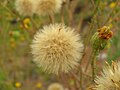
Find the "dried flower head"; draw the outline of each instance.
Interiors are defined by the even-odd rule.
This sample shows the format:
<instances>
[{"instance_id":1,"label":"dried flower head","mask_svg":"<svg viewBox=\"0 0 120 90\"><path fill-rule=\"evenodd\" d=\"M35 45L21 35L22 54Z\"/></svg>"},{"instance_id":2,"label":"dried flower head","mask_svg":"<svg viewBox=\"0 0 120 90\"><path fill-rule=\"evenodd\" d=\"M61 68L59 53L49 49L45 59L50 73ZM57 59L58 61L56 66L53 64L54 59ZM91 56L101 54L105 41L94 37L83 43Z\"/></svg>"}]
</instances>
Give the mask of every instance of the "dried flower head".
<instances>
[{"instance_id":1,"label":"dried flower head","mask_svg":"<svg viewBox=\"0 0 120 90\"><path fill-rule=\"evenodd\" d=\"M109 42L113 34L112 31L111 31L109 26L105 26L99 29L98 30L92 37L91 41L93 49L97 51L103 50L103 49L109 45Z\"/></svg>"},{"instance_id":2,"label":"dried flower head","mask_svg":"<svg viewBox=\"0 0 120 90\"><path fill-rule=\"evenodd\" d=\"M33 42L31 46L32 50L32 53L34 57L34 62L43 69L43 70L49 72L47 73L52 73L59 74L61 72L68 72L72 69L76 69L75 68L80 60L82 56L83 49L83 45L80 39L80 36L74 32L74 30L62 24L52 24L48 26L44 26L43 29L40 29L35 36Z\"/></svg>"},{"instance_id":3,"label":"dried flower head","mask_svg":"<svg viewBox=\"0 0 120 90\"><path fill-rule=\"evenodd\" d=\"M62 0L37 0L36 7L36 14L41 15L52 14L60 11L60 9L62 5Z\"/></svg>"},{"instance_id":4,"label":"dried flower head","mask_svg":"<svg viewBox=\"0 0 120 90\"><path fill-rule=\"evenodd\" d=\"M112 37L113 33L110 29L110 27L105 26L103 27L99 29L98 28L98 33L100 34L98 34L100 38L108 40L109 39Z\"/></svg>"},{"instance_id":5,"label":"dried flower head","mask_svg":"<svg viewBox=\"0 0 120 90\"><path fill-rule=\"evenodd\" d=\"M118 62L113 62L111 66L108 64L107 63L106 67L104 67L103 71L101 75L102 76L97 76L95 81L96 83L96 90L120 90L120 61Z\"/></svg>"},{"instance_id":6,"label":"dried flower head","mask_svg":"<svg viewBox=\"0 0 120 90\"><path fill-rule=\"evenodd\" d=\"M34 13L35 9L35 4L34 6L35 2L34 0L16 0L15 3L15 7L17 11L18 11L20 15L26 16L30 16Z\"/></svg>"},{"instance_id":7,"label":"dried flower head","mask_svg":"<svg viewBox=\"0 0 120 90\"><path fill-rule=\"evenodd\" d=\"M55 83L51 84L48 88L48 90L64 90L63 86L60 84L58 83Z\"/></svg>"}]
</instances>

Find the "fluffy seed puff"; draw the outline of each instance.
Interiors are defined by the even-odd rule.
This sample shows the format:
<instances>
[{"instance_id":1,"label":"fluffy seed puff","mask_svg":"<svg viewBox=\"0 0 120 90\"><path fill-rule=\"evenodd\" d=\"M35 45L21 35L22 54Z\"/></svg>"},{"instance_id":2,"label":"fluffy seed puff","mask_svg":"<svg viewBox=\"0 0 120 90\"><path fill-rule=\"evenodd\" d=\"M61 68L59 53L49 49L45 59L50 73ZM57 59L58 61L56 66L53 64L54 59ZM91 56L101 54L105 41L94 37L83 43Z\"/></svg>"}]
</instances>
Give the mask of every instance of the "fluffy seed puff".
<instances>
[{"instance_id":1,"label":"fluffy seed puff","mask_svg":"<svg viewBox=\"0 0 120 90\"><path fill-rule=\"evenodd\" d=\"M64 90L63 86L61 84L57 83L54 83L50 85L47 90Z\"/></svg>"},{"instance_id":2,"label":"fluffy seed puff","mask_svg":"<svg viewBox=\"0 0 120 90\"><path fill-rule=\"evenodd\" d=\"M96 83L96 89L94 90L120 90L120 61L118 62L113 62L111 66L110 66L108 63L106 67L104 67L103 71L101 75L102 76L97 76L95 81Z\"/></svg>"},{"instance_id":3,"label":"fluffy seed puff","mask_svg":"<svg viewBox=\"0 0 120 90\"><path fill-rule=\"evenodd\" d=\"M74 32L74 30L62 24L52 24L48 26L44 26L42 30L41 28L36 34L34 37L32 45L31 45L33 57L34 57L34 62L45 71L49 73L59 74L61 72L67 73L68 72L72 69L75 69L77 65L78 65L83 53L83 48L84 48L79 35Z\"/></svg>"},{"instance_id":4,"label":"fluffy seed puff","mask_svg":"<svg viewBox=\"0 0 120 90\"><path fill-rule=\"evenodd\" d=\"M36 12L35 10L36 14L44 16L44 15L48 15L59 12L62 5L62 0L37 0L36 3L37 1L36 6Z\"/></svg>"},{"instance_id":5,"label":"fluffy seed puff","mask_svg":"<svg viewBox=\"0 0 120 90\"><path fill-rule=\"evenodd\" d=\"M33 0L16 0L15 3L15 7L19 14L25 16L30 16L34 14L35 8L35 1Z\"/></svg>"}]
</instances>

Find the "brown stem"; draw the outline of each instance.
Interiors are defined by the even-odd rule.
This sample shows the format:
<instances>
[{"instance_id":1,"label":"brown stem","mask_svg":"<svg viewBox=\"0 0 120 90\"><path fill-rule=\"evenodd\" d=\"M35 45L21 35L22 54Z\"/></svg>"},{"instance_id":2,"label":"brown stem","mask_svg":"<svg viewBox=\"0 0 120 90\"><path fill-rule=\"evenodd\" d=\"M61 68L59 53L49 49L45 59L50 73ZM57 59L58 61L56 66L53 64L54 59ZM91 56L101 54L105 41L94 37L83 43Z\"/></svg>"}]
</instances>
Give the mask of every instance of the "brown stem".
<instances>
[{"instance_id":1,"label":"brown stem","mask_svg":"<svg viewBox=\"0 0 120 90\"><path fill-rule=\"evenodd\" d=\"M82 15L77 26L77 29L76 29L79 34L80 32L80 30L83 22L83 18Z\"/></svg>"},{"instance_id":2,"label":"brown stem","mask_svg":"<svg viewBox=\"0 0 120 90\"><path fill-rule=\"evenodd\" d=\"M68 0L67 5L68 18L68 22L70 26L72 25L73 21L73 14L78 3L78 0L74 0L70 2Z\"/></svg>"},{"instance_id":3,"label":"brown stem","mask_svg":"<svg viewBox=\"0 0 120 90\"><path fill-rule=\"evenodd\" d=\"M61 22L64 23L64 6L63 4L61 11Z\"/></svg>"},{"instance_id":4,"label":"brown stem","mask_svg":"<svg viewBox=\"0 0 120 90\"><path fill-rule=\"evenodd\" d=\"M65 74L60 74L58 78L65 86L66 87L70 90L71 90L71 88L68 83L68 75L67 78Z\"/></svg>"},{"instance_id":5,"label":"brown stem","mask_svg":"<svg viewBox=\"0 0 120 90\"><path fill-rule=\"evenodd\" d=\"M89 59L85 68L84 72L87 72L89 65L91 61L91 57L93 56L93 50L90 56L90 59Z\"/></svg>"},{"instance_id":6,"label":"brown stem","mask_svg":"<svg viewBox=\"0 0 120 90\"><path fill-rule=\"evenodd\" d=\"M94 82L95 74L95 68L96 62L95 64L96 60L96 55L97 51L92 51L91 56L89 57L91 57L88 62L87 64L84 72L86 72L88 69L90 63L91 63L92 75L92 79Z\"/></svg>"},{"instance_id":7,"label":"brown stem","mask_svg":"<svg viewBox=\"0 0 120 90\"><path fill-rule=\"evenodd\" d=\"M49 14L49 18L51 23L53 24L54 22L54 15L53 14Z\"/></svg>"},{"instance_id":8,"label":"brown stem","mask_svg":"<svg viewBox=\"0 0 120 90\"><path fill-rule=\"evenodd\" d=\"M79 88L78 83L80 83L80 81L78 77L75 72L72 72L67 76L73 79L74 81L74 88L75 90L79 90L80 86ZM73 90L73 89L72 88L72 90Z\"/></svg>"},{"instance_id":9,"label":"brown stem","mask_svg":"<svg viewBox=\"0 0 120 90\"><path fill-rule=\"evenodd\" d=\"M81 90L83 90L82 86L83 78L82 68L81 67L79 72L80 74L80 86Z\"/></svg>"},{"instance_id":10,"label":"brown stem","mask_svg":"<svg viewBox=\"0 0 120 90\"><path fill-rule=\"evenodd\" d=\"M72 12L70 6L68 4L68 14L69 20L68 18L69 21L68 22L70 26L72 22Z\"/></svg>"},{"instance_id":11,"label":"brown stem","mask_svg":"<svg viewBox=\"0 0 120 90\"><path fill-rule=\"evenodd\" d=\"M93 55L91 59L92 59L91 62L92 75L92 79L93 83L95 79L95 71L96 67L95 69L96 65L96 53L98 52L94 51L93 50Z\"/></svg>"}]
</instances>

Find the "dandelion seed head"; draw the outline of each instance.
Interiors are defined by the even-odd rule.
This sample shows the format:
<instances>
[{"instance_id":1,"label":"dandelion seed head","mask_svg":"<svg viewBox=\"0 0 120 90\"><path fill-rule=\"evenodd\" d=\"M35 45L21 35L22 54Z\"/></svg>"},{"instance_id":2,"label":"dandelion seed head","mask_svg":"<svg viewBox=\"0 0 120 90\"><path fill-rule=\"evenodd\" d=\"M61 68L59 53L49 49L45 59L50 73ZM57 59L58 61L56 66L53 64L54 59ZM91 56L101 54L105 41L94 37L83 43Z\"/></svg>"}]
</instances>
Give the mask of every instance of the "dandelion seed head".
<instances>
[{"instance_id":1,"label":"dandelion seed head","mask_svg":"<svg viewBox=\"0 0 120 90\"><path fill-rule=\"evenodd\" d=\"M55 83L51 84L48 88L48 90L64 90L63 86L60 84L58 83Z\"/></svg>"},{"instance_id":2,"label":"dandelion seed head","mask_svg":"<svg viewBox=\"0 0 120 90\"><path fill-rule=\"evenodd\" d=\"M48 14L48 15L59 12L62 5L62 0L37 0L36 7L36 14L41 15L43 16Z\"/></svg>"},{"instance_id":3,"label":"dandelion seed head","mask_svg":"<svg viewBox=\"0 0 120 90\"><path fill-rule=\"evenodd\" d=\"M52 24L48 26L44 26L43 29L40 29L35 36L33 40L33 42L31 46L32 50L32 53L34 58L34 62L39 66L45 71L49 73L59 74L61 72L67 73L68 72L71 70L76 68L76 66L78 66L80 60L83 54L83 45L81 41L80 36L74 32L74 30L62 24Z\"/></svg>"},{"instance_id":4,"label":"dandelion seed head","mask_svg":"<svg viewBox=\"0 0 120 90\"><path fill-rule=\"evenodd\" d=\"M118 62L113 62L111 66L109 65L107 65L107 66L103 68L103 73L102 71L101 76L97 76L95 81L96 83L96 90L119 90L120 88L120 61Z\"/></svg>"},{"instance_id":5,"label":"dandelion seed head","mask_svg":"<svg viewBox=\"0 0 120 90\"><path fill-rule=\"evenodd\" d=\"M34 13L35 9L35 4L34 6L35 2L36 1L30 0L16 0L15 3L15 7L19 14L25 16L30 16Z\"/></svg>"}]
</instances>

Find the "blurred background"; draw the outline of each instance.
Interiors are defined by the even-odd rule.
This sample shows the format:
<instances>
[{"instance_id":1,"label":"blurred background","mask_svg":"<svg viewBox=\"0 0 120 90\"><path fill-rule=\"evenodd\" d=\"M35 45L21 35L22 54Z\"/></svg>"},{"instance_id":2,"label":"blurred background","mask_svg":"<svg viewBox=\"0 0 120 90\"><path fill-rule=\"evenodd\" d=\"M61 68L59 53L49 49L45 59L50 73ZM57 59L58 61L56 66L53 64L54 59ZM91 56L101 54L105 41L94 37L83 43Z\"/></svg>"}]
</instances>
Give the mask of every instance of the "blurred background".
<instances>
[{"instance_id":1,"label":"blurred background","mask_svg":"<svg viewBox=\"0 0 120 90\"><path fill-rule=\"evenodd\" d=\"M62 84L62 81L58 80L56 76L44 73L43 71L34 64L32 60L33 60L30 48L30 46L33 36L38 29L43 27L42 26L50 23L49 18L48 16L40 17L35 15L31 18L29 17L25 17L21 16L16 12L14 4L15 0L0 0L0 90L47 90L47 88L50 84L54 82L58 82ZM91 35L100 27L105 25L109 25L114 33L114 34L109 46L108 45L108 50L105 50L98 55L98 66L101 67L103 60L107 60L110 64L112 60L115 60L120 59L120 1L112 0L70 0L71 5L70 6L72 18L69 22L68 19L68 13L69 9L63 2L65 24L70 25L70 26L78 29L82 36L83 40L85 40L88 35L88 30L89 32L91 25L92 27L91 31L92 29ZM90 54L89 56L90 50L90 44L88 44L86 51L87 53L85 57L84 56L83 66L87 64L85 63L89 60ZM55 18L56 22L61 22L61 16L58 12L58 14L55 14ZM75 81L70 78L68 78L68 84L72 87L74 87L74 82ZM89 83L85 85L89 88ZM77 28L76 24L79 24ZM74 90L78 90L76 89L71 89ZM92 21L92 25L90 24Z\"/></svg>"}]
</instances>

